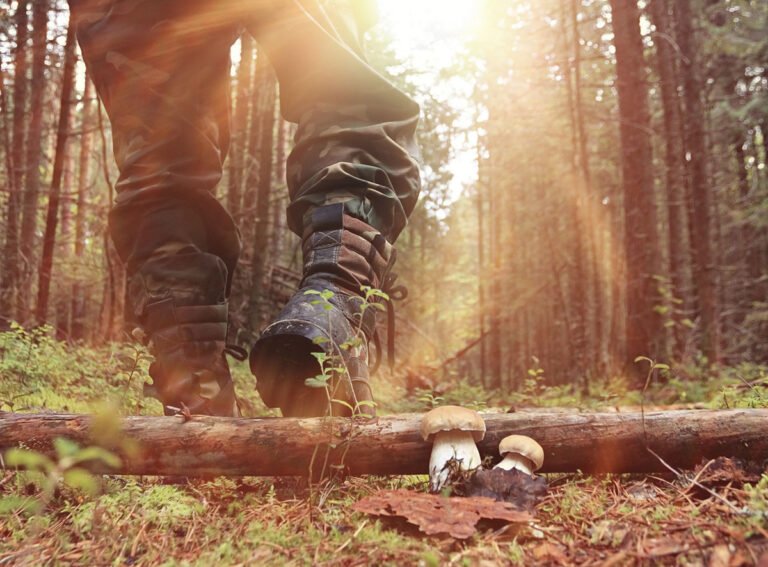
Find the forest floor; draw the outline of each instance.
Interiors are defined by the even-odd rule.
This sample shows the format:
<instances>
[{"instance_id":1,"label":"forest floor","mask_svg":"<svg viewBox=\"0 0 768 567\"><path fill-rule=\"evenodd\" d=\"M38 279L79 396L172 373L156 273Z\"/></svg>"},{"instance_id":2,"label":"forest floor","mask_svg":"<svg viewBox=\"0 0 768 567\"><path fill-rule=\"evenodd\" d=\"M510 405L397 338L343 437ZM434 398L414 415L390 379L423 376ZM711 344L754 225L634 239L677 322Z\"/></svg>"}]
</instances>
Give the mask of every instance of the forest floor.
<instances>
[{"instance_id":1,"label":"forest floor","mask_svg":"<svg viewBox=\"0 0 768 567\"><path fill-rule=\"evenodd\" d=\"M547 475L550 491L537 508L534 523L480 532L465 541L401 531L352 509L355 502L379 489L425 490L426 477L378 477L352 478L310 486L297 479L243 478L194 479L180 483L157 477L106 477L73 479L80 489L56 483L41 473L18 473L0 469L0 565L76 564L89 565L233 565L369 565L492 565L503 564L552 565L702 565L711 566L768 565L768 470L748 472L728 461L716 461L677 475ZM69 347L44 335L18 330L0 334L0 411L104 412L106 407L124 414L160 414L160 404L143 399L141 390L148 362L143 352L125 344L97 350ZM427 391L408 398L396 382L379 388L381 413L425 410L438 403L460 403L481 409L493 407L558 406L585 409L637 405L641 394L627 390L620 379L594 384L589 397L565 387L542 388L542 373L536 368L520 393L502 399L454 377L445 377L450 386L439 398ZM645 391L645 403L661 405L696 404L700 407L768 407L768 374L764 368L744 365L705 375L693 368L680 369ZM244 397L247 416L265 415L245 365L234 366L238 392Z\"/></svg>"}]
</instances>

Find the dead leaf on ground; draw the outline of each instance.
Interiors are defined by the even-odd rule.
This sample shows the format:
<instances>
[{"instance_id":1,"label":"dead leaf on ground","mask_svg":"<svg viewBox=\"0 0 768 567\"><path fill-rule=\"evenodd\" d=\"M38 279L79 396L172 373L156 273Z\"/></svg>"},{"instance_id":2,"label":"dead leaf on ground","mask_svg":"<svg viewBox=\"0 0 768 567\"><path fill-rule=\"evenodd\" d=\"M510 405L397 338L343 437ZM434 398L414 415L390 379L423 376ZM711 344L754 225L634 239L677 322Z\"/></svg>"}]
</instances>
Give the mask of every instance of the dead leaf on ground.
<instances>
[{"instance_id":1,"label":"dead leaf on ground","mask_svg":"<svg viewBox=\"0 0 768 567\"><path fill-rule=\"evenodd\" d=\"M356 511L378 516L393 518L403 518L409 523L418 527L420 531L427 535L437 535L446 534L458 539L470 538L478 528L478 523L484 520L495 522L524 524L532 520L532 516L527 512L519 511L513 504L506 502L498 502L490 498L480 497L453 498L404 490L381 490L357 502L352 508Z\"/></svg>"}]
</instances>

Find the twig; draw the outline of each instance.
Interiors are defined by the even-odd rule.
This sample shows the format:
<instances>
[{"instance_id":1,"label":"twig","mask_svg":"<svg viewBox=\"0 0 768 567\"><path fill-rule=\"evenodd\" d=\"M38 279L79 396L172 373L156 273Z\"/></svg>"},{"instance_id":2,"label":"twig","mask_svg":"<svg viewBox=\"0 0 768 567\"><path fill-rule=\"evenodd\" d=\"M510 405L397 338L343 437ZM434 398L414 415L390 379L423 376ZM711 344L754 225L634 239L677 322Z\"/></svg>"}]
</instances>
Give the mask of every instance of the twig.
<instances>
[{"instance_id":1,"label":"twig","mask_svg":"<svg viewBox=\"0 0 768 567\"><path fill-rule=\"evenodd\" d=\"M743 511L739 509L726 499L721 496L707 487L699 483L697 480L693 479L690 483L707 492L715 498L723 503L737 515L742 515ZM684 475L666 462L654 451L649 447L646 446L646 450L651 454L658 459L661 464L679 478L681 479L685 479Z\"/></svg>"},{"instance_id":2,"label":"twig","mask_svg":"<svg viewBox=\"0 0 768 567\"><path fill-rule=\"evenodd\" d=\"M367 524L369 520L365 519L349 539L345 542L339 547L335 550L334 554L338 554L342 552L360 533Z\"/></svg>"},{"instance_id":3,"label":"twig","mask_svg":"<svg viewBox=\"0 0 768 567\"><path fill-rule=\"evenodd\" d=\"M7 475L1 480L0 481L0 487L1 487L7 483L13 477L15 473L11 471L5 474Z\"/></svg>"}]
</instances>

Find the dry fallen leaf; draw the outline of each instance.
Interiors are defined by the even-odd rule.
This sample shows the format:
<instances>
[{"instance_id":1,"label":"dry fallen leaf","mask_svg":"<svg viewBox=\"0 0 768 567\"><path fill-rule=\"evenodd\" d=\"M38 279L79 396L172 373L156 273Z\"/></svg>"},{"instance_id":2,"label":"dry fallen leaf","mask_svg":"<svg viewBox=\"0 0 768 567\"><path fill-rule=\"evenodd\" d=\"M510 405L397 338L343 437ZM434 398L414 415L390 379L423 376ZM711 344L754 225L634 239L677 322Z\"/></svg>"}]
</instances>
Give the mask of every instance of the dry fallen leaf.
<instances>
[{"instance_id":1,"label":"dry fallen leaf","mask_svg":"<svg viewBox=\"0 0 768 567\"><path fill-rule=\"evenodd\" d=\"M405 490L381 490L359 501L353 507L356 511L378 516L403 519L416 526L426 535L447 534L458 539L465 539L471 537L477 529L478 523L484 520L511 523L526 523L532 520L530 513L518 511L513 504L506 502L498 502L490 498L483 497L451 498L437 495L413 492Z\"/></svg>"}]
</instances>

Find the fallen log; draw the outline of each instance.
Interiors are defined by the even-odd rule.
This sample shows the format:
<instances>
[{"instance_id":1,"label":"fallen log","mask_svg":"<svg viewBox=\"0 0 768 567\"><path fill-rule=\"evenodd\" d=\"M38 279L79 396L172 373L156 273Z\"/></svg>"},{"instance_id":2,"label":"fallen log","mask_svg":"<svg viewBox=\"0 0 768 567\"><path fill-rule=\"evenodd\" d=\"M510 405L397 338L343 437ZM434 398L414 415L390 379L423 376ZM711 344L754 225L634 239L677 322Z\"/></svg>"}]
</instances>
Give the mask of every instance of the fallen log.
<instances>
[{"instance_id":1,"label":"fallen log","mask_svg":"<svg viewBox=\"0 0 768 567\"><path fill-rule=\"evenodd\" d=\"M125 417L120 422L122 436L135 440L139 449L131 454L112 446L124 461L120 471L107 471L95 464L93 471L143 475L248 475L271 476L318 474L325 466L336 465L355 475L426 474L431 446L419 437L420 414L383 416L373 421L364 422L343 418L276 418L152 417ZM481 455L497 457L498 442L510 433L529 435L538 440L545 450L544 472L654 472L667 470L657 457L646 450L646 445L673 467L691 468L703 459L726 456L764 463L768 458L768 410L739 409L719 411L711 410L665 411L641 413L484 413L488 433L479 445ZM59 437L69 438L84 446L92 443L91 417L80 415L0 413L0 453L20 445L53 456L53 440Z\"/></svg>"}]
</instances>

